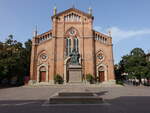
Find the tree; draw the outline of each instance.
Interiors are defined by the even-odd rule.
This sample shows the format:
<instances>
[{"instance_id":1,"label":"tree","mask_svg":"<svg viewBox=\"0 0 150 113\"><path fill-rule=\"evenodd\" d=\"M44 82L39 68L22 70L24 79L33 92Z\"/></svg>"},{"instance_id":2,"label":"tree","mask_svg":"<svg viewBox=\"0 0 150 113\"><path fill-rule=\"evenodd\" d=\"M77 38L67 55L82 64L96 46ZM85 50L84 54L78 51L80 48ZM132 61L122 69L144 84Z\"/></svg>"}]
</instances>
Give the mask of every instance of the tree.
<instances>
[{"instance_id":1,"label":"tree","mask_svg":"<svg viewBox=\"0 0 150 113\"><path fill-rule=\"evenodd\" d=\"M148 83L149 86L150 84L150 80L149 82L150 78L150 62L148 60L147 62L147 66L145 68L145 74L144 78L147 79Z\"/></svg>"},{"instance_id":2,"label":"tree","mask_svg":"<svg viewBox=\"0 0 150 113\"><path fill-rule=\"evenodd\" d=\"M122 80L121 73L122 72L121 69L119 65L115 64L114 67L115 72L115 76L116 80Z\"/></svg>"},{"instance_id":3,"label":"tree","mask_svg":"<svg viewBox=\"0 0 150 113\"><path fill-rule=\"evenodd\" d=\"M26 75L28 75L29 77L30 71L30 66L31 52L32 46L32 42L29 38L28 41L25 42L24 45L25 43L24 56L26 61L25 62Z\"/></svg>"},{"instance_id":4,"label":"tree","mask_svg":"<svg viewBox=\"0 0 150 113\"><path fill-rule=\"evenodd\" d=\"M8 79L10 82L13 77L17 77L18 78L18 82L19 84L23 84L23 82L24 76L29 75L30 62L31 48L31 40L26 41L24 45L26 46L24 47L23 48L23 44L13 39L13 35L9 35L7 40L4 43L0 42L0 81L4 79Z\"/></svg>"},{"instance_id":5,"label":"tree","mask_svg":"<svg viewBox=\"0 0 150 113\"><path fill-rule=\"evenodd\" d=\"M140 48L134 48L130 53L129 55L123 56L121 62L120 60L120 65L122 69L122 74L123 72L128 73L128 76L134 77L138 79L139 79L140 84L141 82L141 78L145 77L145 76L147 72L146 65L147 67L146 58L145 60L145 55L144 51Z\"/></svg>"}]
</instances>

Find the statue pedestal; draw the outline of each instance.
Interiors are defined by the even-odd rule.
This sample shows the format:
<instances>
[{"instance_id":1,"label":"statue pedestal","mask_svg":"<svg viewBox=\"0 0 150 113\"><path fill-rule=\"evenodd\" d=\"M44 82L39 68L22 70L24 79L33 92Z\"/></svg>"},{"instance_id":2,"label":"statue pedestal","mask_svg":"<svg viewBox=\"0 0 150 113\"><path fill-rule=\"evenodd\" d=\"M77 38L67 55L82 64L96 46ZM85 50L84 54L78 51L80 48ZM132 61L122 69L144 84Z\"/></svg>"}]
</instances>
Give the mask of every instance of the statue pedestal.
<instances>
[{"instance_id":1,"label":"statue pedestal","mask_svg":"<svg viewBox=\"0 0 150 113\"><path fill-rule=\"evenodd\" d=\"M69 65L69 83L81 83L82 81L82 69L81 65Z\"/></svg>"}]
</instances>

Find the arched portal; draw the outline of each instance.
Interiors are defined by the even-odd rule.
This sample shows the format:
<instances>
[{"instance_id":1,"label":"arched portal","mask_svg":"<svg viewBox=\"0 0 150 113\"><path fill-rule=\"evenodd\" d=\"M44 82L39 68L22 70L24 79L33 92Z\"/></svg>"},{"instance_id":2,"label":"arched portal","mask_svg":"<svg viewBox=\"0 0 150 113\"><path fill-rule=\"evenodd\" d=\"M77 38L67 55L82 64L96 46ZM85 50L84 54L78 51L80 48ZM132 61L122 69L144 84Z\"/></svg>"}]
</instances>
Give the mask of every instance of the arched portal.
<instances>
[{"instance_id":1,"label":"arched portal","mask_svg":"<svg viewBox=\"0 0 150 113\"><path fill-rule=\"evenodd\" d=\"M98 66L97 67L97 81L101 83L102 82L107 81L107 66L103 64L102 64Z\"/></svg>"},{"instance_id":2,"label":"arched portal","mask_svg":"<svg viewBox=\"0 0 150 113\"><path fill-rule=\"evenodd\" d=\"M48 82L48 64L43 64L39 66L38 65L37 72L37 81L38 83L43 82Z\"/></svg>"},{"instance_id":3,"label":"arched portal","mask_svg":"<svg viewBox=\"0 0 150 113\"><path fill-rule=\"evenodd\" d=\"M74 64L72 59L70 63L70 57L73 57L73 53L74 54L76 55L77 53L79 57L80 53L80 49L79 49L80 38L78 30L73 27L72 27L70 28L69 28L65 34L65 38L64 45L65 49L64 50L64 58L65 56L64 65L64 82L66 83L70 82L69 83L80 81L81 81L82 73L83 72L79 69L82 68L80 62L81 63L79 58L78 61L74 61L77 62L78 63L79 61L79 64L74 65L76 64L75 63ZM73 59L77 60L75 58Z\"/></svg>"}]
</instances>

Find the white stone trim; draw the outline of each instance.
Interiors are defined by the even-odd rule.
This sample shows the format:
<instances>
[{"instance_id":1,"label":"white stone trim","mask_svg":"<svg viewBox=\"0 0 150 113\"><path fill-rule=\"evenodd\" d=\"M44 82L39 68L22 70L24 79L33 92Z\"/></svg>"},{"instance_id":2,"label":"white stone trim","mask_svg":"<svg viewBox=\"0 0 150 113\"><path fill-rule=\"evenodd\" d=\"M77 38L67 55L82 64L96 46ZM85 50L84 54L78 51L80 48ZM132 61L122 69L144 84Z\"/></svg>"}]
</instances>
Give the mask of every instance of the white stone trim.
<instances>
[{"instance_id":1,"label":"white stone trim","mask_svg":"<svg viewBox=\"0 0 150 113\"><path fill-rule=\"evenodd\" d=\"M66 83L67 71L67 62L70 58L71 57L67 57L64 61L64 83Z\"/></svg>"},{"instance_id":2,"label":"white stone trim","mask_svg":"<svg viewBox=\"0 0 150 113\"><path fill-rule=\"evenodd\" d=\"M41 65L37 67L37 83L41 83L39 81L40 73L40 69L43 65L46 69L46 81L44 82L48 82L48 64L41 64Z\"/></svg>"}]
</instances>

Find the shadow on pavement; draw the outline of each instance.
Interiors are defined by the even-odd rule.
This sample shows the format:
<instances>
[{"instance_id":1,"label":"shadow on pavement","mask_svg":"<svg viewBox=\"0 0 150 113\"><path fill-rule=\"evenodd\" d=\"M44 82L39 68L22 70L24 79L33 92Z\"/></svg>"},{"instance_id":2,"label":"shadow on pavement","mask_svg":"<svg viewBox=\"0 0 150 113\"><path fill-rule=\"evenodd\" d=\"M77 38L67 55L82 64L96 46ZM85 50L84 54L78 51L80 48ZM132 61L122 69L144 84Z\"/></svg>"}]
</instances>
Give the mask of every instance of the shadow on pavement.
<instances>
[{"instance_id":1,"label":"shadow on pavement","mask_svg":"<svg viewBox=\"0 0 150 113\"><path fill-rule=\"evenodd\" d=\"M100 92L96 92L94 93L98 96L104 95L108 93L108 91L102 91Z\"/></svg>"},{"instance_id":2,"label":"shadow on pavement","mask_svg":"<svg viewBox=\"0 0 150 113\"><path fill-rule=\"evenodd\" d=\"M85 104L66 105L61 105L63 104L57 105L52 105L48 104L48 101L44 100L1 100L0 103L0 113L150 113L150 96L121 96L123 97L114 98L116 99L105 100L105 103L99 104L89 104L83 105ZM98 95L102 95L106 93L103 92Z\"/></svg>"},{"instance_id":3,"label":"shadow on pavement","mask_svg":"<svg viewBox=\"0 0 150 113\"><path fill-rule=\"evenodd\" d=\"M14 86L10 85L0 85L0 89L5 89L9 88L22 87L24 85L12 85Z\"/></svg>"}]
</instances>

